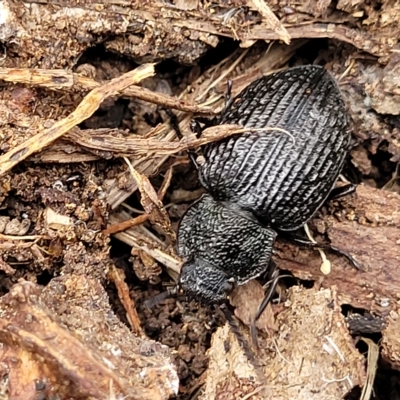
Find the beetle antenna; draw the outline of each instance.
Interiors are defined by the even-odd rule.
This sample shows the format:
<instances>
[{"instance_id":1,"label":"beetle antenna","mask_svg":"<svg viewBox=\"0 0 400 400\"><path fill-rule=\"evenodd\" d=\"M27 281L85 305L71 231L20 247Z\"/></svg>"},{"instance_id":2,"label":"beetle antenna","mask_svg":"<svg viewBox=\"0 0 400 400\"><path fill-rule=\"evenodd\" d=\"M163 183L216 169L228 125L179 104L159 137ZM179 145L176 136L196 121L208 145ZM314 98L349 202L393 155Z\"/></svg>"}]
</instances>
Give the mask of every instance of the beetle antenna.
<instances>
[{"instance_id":1,"label":"beetle antenna","mask_svg":"<svg viewBox=\"0 0 400 400\"><path fill-rule=\"evenodd\" d=\"M260 365L256 358L256 357L250 346L248 342L243 335L240 330L239 324L232 311L229 309L227 304L222 304L220 308L224 315L232 331L236 337L240 345L243 349L246 356L251 363L257 371L259 369Z\"/></svg>"},{"instance_id":2,"label":"beetle antenna","mask_svg":"<svg viewBox=\"0 0 400 400\"><path fill-rule=\"evenodd\" d=\"M149 308L150 309L161 303L161 302L170 297L173 297L177 292L177 288L178 287L174 286L172 287L167 289L166 291L162 292L155 296L149 299L144 302L145 307Z\"/></svg>"}]
</instances>

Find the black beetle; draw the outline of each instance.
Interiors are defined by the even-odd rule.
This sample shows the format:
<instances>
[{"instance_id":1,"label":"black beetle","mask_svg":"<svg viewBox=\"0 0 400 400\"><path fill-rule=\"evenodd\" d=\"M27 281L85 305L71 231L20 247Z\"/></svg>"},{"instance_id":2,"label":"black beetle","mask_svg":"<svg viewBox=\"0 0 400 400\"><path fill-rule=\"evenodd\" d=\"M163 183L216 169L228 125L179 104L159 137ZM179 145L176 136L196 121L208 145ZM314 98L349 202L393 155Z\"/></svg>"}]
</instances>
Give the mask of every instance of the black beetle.
<instances>
[{"instance_id":1,"label":"black beetle","mask_svg":"<svg viewBox=\"0 0 400 400\"><path fill-rule=\"evenodd\" d=\"M198 165L194 151L189 151L189 155L199 172L199 179L208 192L191 205L180 221L177 238L177 251L184 261L177 286L147 302L149 306L176 292L179 287L189 299L193 299L207 306L218 304L250 360L256 365L254 356L241 334L227 302L228 297L235 285L241 285L263 274L272 282L251 326L253 342L257 345L255 323L274 293L279 277L279 272L271 258L275 238L278 234L303 244L311 244L304 240L299 240L292 233L304 225L317 211L328 197L339 196L353 191L355 187L351 185L338 189L333 189L350 148L349 120L339 88L331 74L322 67L311 65L292 68L263 77L253 82L235 98L229 101L219 117L207 125L224 124L236 124L250 129L245 133L214 142L203 147L204 162ZM179 138L183 138L175 116L170 112L171 122ZM350 256L331 246L327 247L345 256L357 266ZM199 123L194 122L193 129L199 136L202 132ZM319 244L313 247L326 247Z\"/></svg>"},{"instance_id":2,"label":"black beetle","mask_svg":"<svg viewBox=\"0 0 400 400\"><path fill-rule=\"evenodd\" d=\"M322 205L332 191L349 150L351 137L347 112L338 86L331 74L320 66L299 66L260 78L252 83L230 102L218 119L217 123L237 124L247 128L280 128L275 131L251 131L209 144L203 148L204 163L197 165L201 183L209 193L192 205L183 217L178 228L178 253L184 260L178 286L191 298L208 305L225 302L234 284L242 284L269 270L274 239L279 232L296 230L304 225Z\"/></svg>"}]
</instances>

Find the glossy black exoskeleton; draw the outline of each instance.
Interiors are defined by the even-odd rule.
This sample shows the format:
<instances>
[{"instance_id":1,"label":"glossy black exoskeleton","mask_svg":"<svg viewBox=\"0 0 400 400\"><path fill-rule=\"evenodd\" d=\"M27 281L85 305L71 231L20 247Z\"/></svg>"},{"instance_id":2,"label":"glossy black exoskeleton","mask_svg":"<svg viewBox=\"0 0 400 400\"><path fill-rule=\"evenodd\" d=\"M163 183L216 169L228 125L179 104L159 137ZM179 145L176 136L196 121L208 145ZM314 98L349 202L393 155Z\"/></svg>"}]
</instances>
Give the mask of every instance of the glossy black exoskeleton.
<instances>
[{"instance_id":1,"label":"glossy black exoskeleton","mask_svg":"<svg viewBox=\"0 0 400 400\"><path fill-rule=\"evenodd\" d=\"M222 113L218 123L236 124L250 128L280 128L280 131L252 132L237 135L221 141L212 143L203 148L205 163L199 166L199 170L201 182L215 200L235 203L243 209L251 212L262 222L282 231L293 231L304 225L320 207L331 191L341 170L350 145L350 134L345 106L337 84L329 72L319 66L303 66L293 68L264 77L252 83ZM282 129L288 132L283 134Z\"/></svg>"},{"instance_id":2,"label":"glossy black exoskeleton","mask_svg":"<svg viewBox=\"0 0 400 400\"><path fill-rule=\"evenodd\" d=\"M234 99L220 115L217 124L237 124L247 128L278 128L280 130L250 131L207 145L203 148L204 163L197 165L201 183L209 192L191 206L181 220L178 231L178 254L185 259L178 284L188 296L208 305L225 302L235 283L240 285L268 271L276 232L294 231L303 226L320 208L331 192L341 171L350 146L350 133L345 105L337 84L329 72L318 66L300 66L266 76L253 82Z\"/></svg>"}]
</instances>

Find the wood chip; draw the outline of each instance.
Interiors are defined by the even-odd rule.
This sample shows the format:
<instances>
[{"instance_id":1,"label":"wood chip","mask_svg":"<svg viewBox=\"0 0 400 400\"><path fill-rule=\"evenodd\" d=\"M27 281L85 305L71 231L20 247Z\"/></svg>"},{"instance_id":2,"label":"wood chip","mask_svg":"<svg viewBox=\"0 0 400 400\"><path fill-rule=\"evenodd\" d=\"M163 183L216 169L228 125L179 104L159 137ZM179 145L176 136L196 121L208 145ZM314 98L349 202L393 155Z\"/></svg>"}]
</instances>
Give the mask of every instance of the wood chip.
<instances>
[{"instance_id":1,"label":"wood chip","mask_svg":"<svg viewBox=\"0 0 400 400\"><path fill-rule=\"evenodd\" d=\"M122 270L118 269L113 265L109 275L111 279L114 283L117 289L119 298L126 311L128 320L134 332L138 336L142 336L143 332L141 327L140 320L138 316L134 302L131 297L129 292L129 288L125 281L125 277Z\"/></svg>"},{"instance_id":2,"label":"wood chip","mask_svg":"<svg viewBox=\"0 0 400 400\"><path fill-rule=\"evenodd\" d=\"M267 26L277 34L281 40L282 40L287 44L289 44L291 38L289 33L276 16L271 10L264 0L251 0L248 2L250 7L258 11L261 15L266 26Z\"/></svg>"}]
</instances>

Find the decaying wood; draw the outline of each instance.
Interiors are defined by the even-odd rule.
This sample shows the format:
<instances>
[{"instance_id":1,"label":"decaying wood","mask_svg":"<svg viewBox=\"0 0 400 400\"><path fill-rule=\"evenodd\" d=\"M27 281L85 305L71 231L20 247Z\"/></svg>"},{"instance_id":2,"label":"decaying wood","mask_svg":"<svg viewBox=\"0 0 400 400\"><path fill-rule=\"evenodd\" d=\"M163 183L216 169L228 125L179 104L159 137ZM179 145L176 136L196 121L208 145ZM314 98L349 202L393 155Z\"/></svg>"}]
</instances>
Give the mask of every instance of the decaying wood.
<instances>
[{"instance_id":1,"label":"decaying wood","mask_svg":"<svg viewBox=\"0 0 400 400\"><path fill-rule=\"evenodd\" d=\"M386 361L388 361L394 369L400 370L400 342L399 338L400 322L400 314L398 309L390 312L387 322L387 327L383 330L382 339L382 355Z\"/></svg>"},{"instance_id":2,"label":"decaying wood","mask_svg":"<svg viewBox=\"0 0 400 400\"><path fill-rule=\"evenodd\" d=\"M400 260L400 249L398 229L400 225L400 195L396 193L370 188L360 184L353 198L342 200L347 203L333 215L315 219L312 223L320 230L326 231L328 237L332 245L352 255L361 265L364 270L358 271L345 259L327 252L328 257L332 263L332 270L329 275L323 276L319 269L321 262L317 251L301 249L297 246L277 241L277 247L276 262L281 269L288 270L301 279L315 281L322 287L328 288L333 286L337 287L339 301L343 304L349 304L354 307L366 309L381 315L388 315L391 309L397 309L397 303L400 298L400 277L397 272Z\"/></svg>"},{"instance_id":3,"label":"decaying wood","mask_svg":"<svg viewBox=\"0 0 400 400\"><path fill-rule=\"evenodd\" d=\"M293 286L289 291L288 298L283 306L284 310L277 314L276 324L280 330L261 340L257 357L264 371L265 382L259 382L255 371L239 347L236 338L227 326L221 328L214 334L209 352L210 364L204 389L200 398L204 400L214 398L241 398L264 399L268 398L280 400L295 399L340 399L356 385L363 386L365 381L364 358L355 347L354 342L347 330L335 289L309 290Z\"/></svg>"},{"instance_id":4,"label":"decaying wood","mask_svg":"<svg viewBox=\"0 0 400 400\"><path fill-rule=\"evenodd\" d=\"M82 276L70 276L66 275L53 281L44 289L32 283L24 281L14 286L8 294L1 298L0 307L3 317L0 322L0 340L2 344L0 354L2 376L7 375L7 388L12 399L34 400L43 395L53 395L63 398L85 399L89 397L99 399L124 397L128 399L167 399L177 388L177 377L169 358L167 349L151 341L135 337L117 318L111 311L106 292L98 281Z\"/></svg>"},{"instance_id":5,"label":"decaying wood","mask_svg":"<svg viewBox=\"0 0 400 400\"><path fill-rule=\"evenodd\" d=\"M207 3L201 8L197 3L188 8L160 1L142 3L138 2L105 0L82 7L79 2L30 0L22 3L3 0L3 16L0 22L0 40L13 43L11 48L16 54L28 53L29 57L23 57L26 68L40 60L43 67L63 67L71 62L87 48L101 42L110 50L127 55L143 62L154 61L173 57L184 63L192 63L205 53L207 49L218 44L222 35L240 41L243 47L250 46L256 40L282 40L286 42L296 38L331 38L349 43L362 50L381 57L388 57L392 49L398 41L400 33L396 28L399 5L395 2L383 1L379 7L367 6L362 7L359 2L341 2L337 4L330 1L290 2L282 0L270 4L264 1L232 2L218 1ZM45 41L49 46L34 46L37 41ZM6 58L3 62L4 66L11 66ZM380 24L381 19L385 21L385 25ZM109 33L113 33L112 38L108 38ZM30 12L24 12L26 6ZM63 29L67 24L70 29Z\"/></svg>"},{"instance_id":6,"label":"decaying wood","mask_svg":"<svg viewBox=\"0 0 400 400\"><path fill-rule=\"evenodd\" d=\"M132 227L143 224L145 222L149 219L149 215L147 214L143 214L136 217L128 219L128 220L122 222L116 223L107 227L103 232L106 235L111 235L120 232L124 231Z\"/></svg>"}]
</instances>

